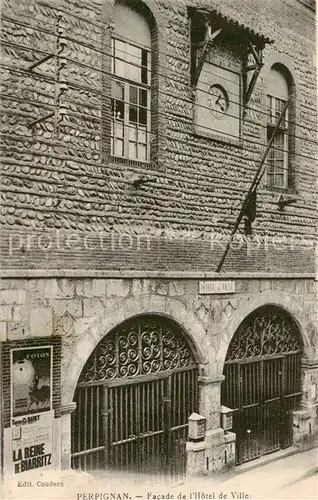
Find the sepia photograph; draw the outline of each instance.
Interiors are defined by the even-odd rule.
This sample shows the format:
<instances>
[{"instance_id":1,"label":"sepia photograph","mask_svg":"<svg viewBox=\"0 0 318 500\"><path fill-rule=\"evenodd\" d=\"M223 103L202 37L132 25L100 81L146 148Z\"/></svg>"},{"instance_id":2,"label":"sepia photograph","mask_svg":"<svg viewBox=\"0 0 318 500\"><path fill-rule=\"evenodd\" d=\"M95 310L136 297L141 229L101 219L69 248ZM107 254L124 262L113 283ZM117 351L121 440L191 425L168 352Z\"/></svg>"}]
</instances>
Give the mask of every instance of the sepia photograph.
<instances>
[{"instance_id":1,"label":"sepia photograph","mask_svg":"<svg viewBox=\"0 0 318 500\"><path fill-rule=\"evenodd\" d=\"M0 141L1 162L0 299L0 499L10 500L318 500L318 220L317 23L316 0L1 0Z\"/></svg>"}]
</instances>

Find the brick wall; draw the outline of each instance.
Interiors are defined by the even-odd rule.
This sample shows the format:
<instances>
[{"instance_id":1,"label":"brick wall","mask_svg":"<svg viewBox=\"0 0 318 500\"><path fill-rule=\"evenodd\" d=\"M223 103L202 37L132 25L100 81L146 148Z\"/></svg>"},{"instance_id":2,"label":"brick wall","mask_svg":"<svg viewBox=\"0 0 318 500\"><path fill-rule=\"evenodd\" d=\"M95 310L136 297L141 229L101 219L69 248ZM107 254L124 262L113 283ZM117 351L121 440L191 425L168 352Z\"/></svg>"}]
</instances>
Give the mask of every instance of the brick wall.
<instances>
[{"instance_id":1,"label":"brick wall","mask_svg":"<svg viewBox=\"0 0 318 500\"><path fill-rule=\"evenodd\" d=\"M152 41L154 56L153 98L156 102L153 124L153 161L146 165L114 161L109 155L109 65L110 33L105 27L111 19L112 2L90 1L83 7L74 2L61 2L67 34L72 39L66 49L68 90L64 98L68 113L56 137L53 132L53 123L51 119L30 129L28 125L32 120L52 110L54 91L54 73L49 61L33 74L27 69L33 62L54 49L55 40L53 34L57 11L52 2L4 0L2 10L4 67L3 71L2 124L3 186L1 190L3 235L2 265L6 267L84 267L110 269L214 269L221 252L211 248L211 233L226 237L232 228L264 147L266 122L263 114L248 112L242 123L242 145L227 144L192 134L193 104L190 74L189 18L184 2L146 1L157 24L157 34L152 27ZM297 106L295 134L309 139L296 141L297 156L294 167L297 202L280 212L277 203L279 193L259 189L257 214L252 236L262 240L284 235L294 241L291 250L289 240L278 253L276 245L261 245L249 255L243 247L231 251L225 269L313 271L316 228L316 186L315 182L316 118L314 49L315 29L314 13L299 1L260 2L248 0L242 10L240 1L225 0L219 8L220 12L274 40L264 53L265 64L252 96L253 107L260 110L264 102L266 61L277 60L287 64L295 82ZM136 236L149 235L152 244L143 251L117 247L114 252L91 248L59 250L53 247L43 252L39 245L32 247L32 251L18 249L10 255L7 232L25 238L28 233L40 236L49 231L69 231L83 239L86 232ZM154 181L134 189L132 182L138 175L152 175ZM200 1L195 3L210 8L212 3Z\"/></svg>"}]
</instances>

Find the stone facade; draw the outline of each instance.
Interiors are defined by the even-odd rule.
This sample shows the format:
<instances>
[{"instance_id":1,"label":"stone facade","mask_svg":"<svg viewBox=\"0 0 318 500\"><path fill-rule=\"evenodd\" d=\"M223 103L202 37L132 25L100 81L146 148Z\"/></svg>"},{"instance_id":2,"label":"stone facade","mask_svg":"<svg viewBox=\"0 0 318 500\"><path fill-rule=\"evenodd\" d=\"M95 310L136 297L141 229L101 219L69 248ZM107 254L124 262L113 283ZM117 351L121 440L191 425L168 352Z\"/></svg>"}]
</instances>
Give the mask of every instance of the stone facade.
<instances>
[{"instance_id":1,"label":"stone facade","mask_svg":"<svg viewBox=\"0 0 318 500\"><path fill-rule=\"evenodd\" d=\"M70 413L77 381L90 353L109 331L129 318L147 313L164 316L173 320L181 326L188 336L201 370L200 383L200 413L207 418L206 442L187 446L192 456L189 460L190 474L194 467L196 472L206 473L206 458L209 457L209 471L213 472L234 465L234 434L224 432L220 427L220 387L225 357L232 337L244 318L260 306L273 304L281 307L292 315L298 324L302 335L303 347L302 375L303 379L303 409L294 415L295 443L301 447L308 446L315 440L318 432L316 414L318 402L317 388L318 384L316 326L314 312L318 302L313 279L291 278L282 279L241 277L234 275L236 288L235 293L211 296L199 294L200 275L190 278L180 274L174 279L166 277L146 278L130 278L123 273L122 278L53 278L3 279L0 292L1 310L5 334L3 338L5 345L13 341L47 337L52 338L60 337L62 342L61 392L62 410L62 462L65 468L70 466ZM197 453L205 455L203 461L197 458ZM227 463L223 462L226 449ZM37 322L36 330L34 324L34 317Z\"/></svg>"},{"instance_id":2,"label":"stone facade","mask_svg":"<svg viewBox=\"0 0 318 500\"><path fill-rule=\"evenodd\" d=\"M2 233L0 254L3 278L0 284L0 338L3 348L34 339L61 339L61 404L55 416L55 466L70 467L70 417L77 380L89 355L101 339L113 328L129 318L148 313L170 318L182 327L192 346L200 369L200 411L208 421L205 442L188 444L188 472L204 474L233 467L235 462L235 435L220 428L220 388L227 349L237 328L252 311L264 305L276 305L288 312L298 324L303 344L302 377L302 409L294 413L294 444L302 448L312 445L317 436L318 378L318 353L317 284L315 266L317 191L315 165L316 144L315 17L311 2L293 0L269 2L245 1L224 0L217 8L221 14L273 40L264 50L264 63L251 97L252 108L247 108L241 119L240 139L237 143L194 134L193 128L194 100L190 77L191 65L189 7L211 8L211 1L149 0L144 1L152 36L153 67L152 96L153 104L151 161L144 163L110 156L110 26L114 2L109 0L71 1L58 2L68 39L63 54L67 63L64 69L67 88L59 103L67 111L57 129L52 118L30 127L31 122L54 110L55 83L54 64L48 61L32 72L30 66L55 49L55 26L59 11L53 2L34 0L3 0L2 13L3 44L1 142L3 172L1 194ZM250 237L240 228L220 274L214 273L266 144L266 81L272 64L282 64L292 75L295 103L293 111L293 186L285 190L269 190L262 184L258 191L256 220ZM199 280L235 280L235 293L215 295L199 295ZM277 208L280 194L295 201L282 211ZM8 421L10 409L6 405L5 454L10 440ZM142 176L149 180L146 184L133 184Z\"/></svg>"}]
</instances>

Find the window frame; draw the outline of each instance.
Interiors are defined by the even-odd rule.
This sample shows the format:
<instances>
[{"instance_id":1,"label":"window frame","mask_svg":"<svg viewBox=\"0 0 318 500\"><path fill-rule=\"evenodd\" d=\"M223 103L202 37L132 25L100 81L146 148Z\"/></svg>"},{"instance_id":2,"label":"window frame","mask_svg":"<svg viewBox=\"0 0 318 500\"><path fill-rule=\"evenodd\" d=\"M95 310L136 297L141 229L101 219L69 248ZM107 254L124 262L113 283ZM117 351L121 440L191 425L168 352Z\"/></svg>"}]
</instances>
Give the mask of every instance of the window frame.
<instances>
[{"instance_id":1,"label":"window frame","mask_svg":"<svg viewBox=\"0 0 318 500\"><path fill-rule=\"evenodd\" d=\"M283 120L277 130L272 146L269 151L267 156L266 185L269 189L288 189L289 185L289 110L287 109ZM267 101L267 144L275 129L277 122L287 100L268 93L266 94ZM283 183L281 184L275 182L275 178L281 177L281 167L275 164L275 159L277 163L277 156L279 152L278 146L275 142L275 140L278 136L277 134L283 135ZM271 151L273 154L273 160L270 166L270 159ZM278 108L280 114L276 114ZM277 103L280 103L279 107L276 106ZM268 173L271 167L272 172Z\"/></svg>"},{"instance_id":2,"label":"window frame","mask_svg":"<svg viewBox=\"0 0 318 500\"><path fill-rule=\"evenodd\" d=\"M149 163L151 155L150 148L151 142L150 138L151 134L151 83L152 77L151 73L152 69L151 48L135 42L131 43L117 35L111 38L111 53L112 57L111 66L111 131L110 135L111 147L111 155L117 159ZM120 83L123 85L123 119L118 122L123 124L123 155L117 154L115 144L115 126L114 111L116 98L113 93L113 82ZM139 49L141 54L140 58L141 64L135 64L127 60L127 53L129 57L128 46ZM145 109L146 117L144 127L139 120L135 121L130 121L130 110L136 107L137 114L136 116L140 117L140 110ZM126 77L126 67L137 66L140 70L140 81ZM125 45L125 50L122 58L116 55L116 40ZM137 88L137 98L136 102L130 101L130 91L132 87ZM123 62L123 74L116 74L116 69L115 65L118 60ZM140 104L141 100L140 95L140 91L146 91L146 107ZM146 135L146 142L138 141L138 135L145 126L144 134ZM130 154L130 145L134 142L136 149L136 156ZM131 129L136 129L136 140L132 142L130 134ZM145 146L145 154L142 158L138 153L139 147ZM142 68L146 68L146 83L142 81L143 77L142 72ZM147 55L147 64L143 66L143 50Z\"/></svg>"}]
</instances>

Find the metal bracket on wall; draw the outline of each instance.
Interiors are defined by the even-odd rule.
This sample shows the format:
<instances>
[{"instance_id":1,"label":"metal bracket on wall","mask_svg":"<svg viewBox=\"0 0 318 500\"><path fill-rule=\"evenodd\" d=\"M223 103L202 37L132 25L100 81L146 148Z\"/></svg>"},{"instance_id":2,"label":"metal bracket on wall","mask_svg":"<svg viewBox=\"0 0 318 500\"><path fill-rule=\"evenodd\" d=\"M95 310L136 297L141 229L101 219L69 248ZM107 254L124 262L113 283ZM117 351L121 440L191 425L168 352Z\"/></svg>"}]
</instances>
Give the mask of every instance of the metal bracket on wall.
<instances>
[{"instance_id":1,"label":"metal bracket on wall","mask_svg":"<svg viewBox=\"0 0 318 500\"><path fill-rule=\"evenodd\" d=\"M56 113L52 112L48 114L35 120L34 120L28 124L28 128L33 128L35 125L40 123L54 116L54 114Z\"/></svg>"},{"instance_id":2,"label":"metal bracket on wall","mask_svg":"<svg viewBox=\"0 0 318 500\"><path fill-rule=\"evenodd\" d=\"M199 80L208 49L212 44L213 42L218 36L222 31L222 28L217 29L212 34L211 30L211 26L207 23L206 25L207 29L206 39L204 41L197 44L195 50L194 48L193 61L194 61L192 79L192 84L195 88ZM202 50L201 54L200 54L198 62L196 64L195 62L197 58L197 54L199 50Z\"/></svg>"},{"instance_id":3,"label":"metal bracket on wall","mask_svg":"<svg viewBox=\"0 0 318 500\"><path fill-rule=\"evenodd\" d=\"M284 197L281 193L280 195L277 202L277 203L279 210L282 211L284 210L285 206L291 205L298 201L298 199L296 198L284 198Z\"/></svg>"},{"instance_id":4,"label":"metal bracket on wall","mask_svg":"<svg viewBox=\"0 0 318 500\"><path fill-rule=\"evenodd\" d=\"M138 188L142 185L152 182L155 182L156 180L156 178L154 177L147 177L142 175L142 176L139 177L133 180L132 183L134 187L134 188Z\"/></svg>"},{"instance_id":5,"label":"metal bracket on wall","mask_svg":"<svg viewBox=\"0 0 318 500\"><path fill-rule=\"evenodd\" d=\"M55 57L55 54L49 54L47 55L38 61L32 64L28 69L30 71L32 71L39 66L48 61L54 57Z\"/></svg>"},{"instance_id":6,"label":"metal bracket on wall","mask_svg":"<svg viewBox=\"0 0 318 500\"><path fill-rule=\"evenodd\" d=\"M61 100L68 88L66 77L63 74L67 64L67 58L62 56L67 46L67 38L65 33L66 29L62 25L64 19L63 12L59 11L57 14L56 31L56 49L54 54L52 53L46 55L31 65L28 69L31 72L44 63L54 59L55 63L55 81L54 104L54 111L38 118L30 122L27 126L31 129L36 125L54 117L54 133L57 134L58 128L67 113L66 107L61 104Z\"/></svg>"},{"instance_id":7,"label":"metal bracket on wall","mask_svg":"<svg viewBox=\"0 0 318 500\"><path fill-rule=\"evenodd\" d=\"M245 62L243 65L243 87L244 91L243 94L243 98L244 110L249 101L257 80L259 74L263 65L262 58L262 54L263 46L254 46L250 40L247 40L247 53ZM253 74L248 84L247 82L247 76L250 71L253 71ZM248 64L248 56L252 56L254 60L254 64Z\"/></svg>"}]
</instances>

